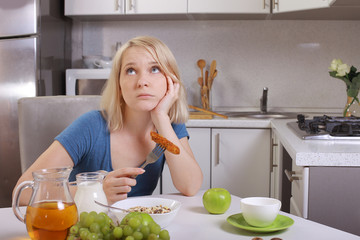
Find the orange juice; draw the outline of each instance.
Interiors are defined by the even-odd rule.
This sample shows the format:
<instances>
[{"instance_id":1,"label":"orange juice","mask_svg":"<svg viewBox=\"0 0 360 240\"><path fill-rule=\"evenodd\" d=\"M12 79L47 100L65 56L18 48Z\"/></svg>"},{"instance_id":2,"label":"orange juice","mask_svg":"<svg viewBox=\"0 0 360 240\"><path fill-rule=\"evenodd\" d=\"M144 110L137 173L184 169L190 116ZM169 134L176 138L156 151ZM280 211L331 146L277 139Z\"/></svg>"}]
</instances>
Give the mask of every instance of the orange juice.
<instances>
[{"instance_id":1,"label":"orange juice","mask_svg":"<svg viewBox=\"0 0 360 240\"><path fill-rule=\"evenodd\" d=\"M69 203L50 201L52 202L44 202L36 203L31 206L27 207L25 220L27 229L29 235L32 240L65 240L67 236L69 228L77 222L77 209L75 203L67 204Z\"/></svg>"}]
</instances>

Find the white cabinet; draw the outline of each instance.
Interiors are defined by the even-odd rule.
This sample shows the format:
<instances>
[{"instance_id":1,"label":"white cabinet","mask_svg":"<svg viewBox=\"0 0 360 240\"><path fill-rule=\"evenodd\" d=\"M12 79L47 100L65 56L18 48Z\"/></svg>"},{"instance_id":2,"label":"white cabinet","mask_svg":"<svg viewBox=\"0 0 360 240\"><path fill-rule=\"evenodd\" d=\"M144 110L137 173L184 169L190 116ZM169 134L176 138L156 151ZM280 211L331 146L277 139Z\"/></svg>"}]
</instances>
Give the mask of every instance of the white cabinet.
<instances>
[{"instance_id":1,"label":"white cabinet","mask_svg":"<svg viewBox=\"0 0 360 240\"><path fill-rule=\"evenodd\" d=\"M296 0L273 0L273 13L277 13L295 11L306 10L310 9L323 8L330 7L330 2L331 4L332 0L300 0L302 1Z\"/></svg>"},{"instance_id":2,"label":"white cabinet","mask_svg":"<svg viewBox=\"0 0 360 240\"><path fill-rule=\"evenodd\" d=\"M261 196L269 197L270 191L270 129L222 129L212 128L212 156L211 179L211 187L219 187L226 188L232 194L240 197Z\"/></svg>"},{"instance_id":3,"label":"white cabinet","mask_svg":"<svg viewBox=\"0 0 360 240\"><path fill-rule=\"evenodd\" d=\"M187 12L187 0L128 0L129 4L126 5L126 14L181 14L186 14Z\"/></svg>"},{"instance_id":4,"label":"white cabinet","mask_svg":"<svg viewBox=\"0 0 360 240\"><path fill-rule=\"evenodd\" d=\"M125 8L124 0L101 0L103 1L95 0L65 0L65 14L66 16L89 15L115 15L124 14L125 10L124 6Z\"/></svg>"},{"instance_id":5,"label":"white cabinet","mask_svg":"<svg viewBox=\"0 0 360 240\"><path fill-rule=\"evenodd\" d=\"M65 0L65 15L68 16L95 15L115 15L148 14L168 14L187 13L187 0L150 0L152 1L144 0L103 0L101 1L97 0Z\"/></svg>"},{"instance_id":6,"label":"white cabinet","mask_svg":"<svg viewBox=\"0 0 360 240\"><path fill-rule=\"evenodd\" d=\"M188 0L188 13L265 13L265 14L270 12L270 0L221 0L223 1L215 0Z\"/></svg>"},{"instance_id":7,"label":"white cabinet","mask_svg":"<svg viewBox=\"0 0 360 240\"><path fill-rule=\"evenodd\" d=\"M190 136L189 143L191 147L195 157L202 170L203 174L203 183L201 189L206 190L210 188L210 136L211 128L187 128ZM178 192L172 183L171 176L167 164L165 163L162 175L162 194L173 193Z\"/></svg>"}]
</instances>

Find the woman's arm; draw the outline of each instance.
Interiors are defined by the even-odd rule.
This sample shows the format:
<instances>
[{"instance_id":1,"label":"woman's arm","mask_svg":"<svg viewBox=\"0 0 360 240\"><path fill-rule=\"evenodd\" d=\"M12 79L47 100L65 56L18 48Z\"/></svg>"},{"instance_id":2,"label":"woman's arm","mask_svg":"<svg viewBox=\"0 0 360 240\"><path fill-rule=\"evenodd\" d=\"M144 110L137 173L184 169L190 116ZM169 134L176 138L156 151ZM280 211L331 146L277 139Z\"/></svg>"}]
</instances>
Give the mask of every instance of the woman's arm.
<instances>
[{"instance_id":1,"label":"woman's arm","mask_svg":"<svg viewBox=\"0 0 360 240\"><path fill-rule=\"evenodd\" d=\"M54 141L46 151L40 155L38 159L25 171L19 179L14 189L15 190L18 185L23 182L33 180L32 172L38 170L47 168L68 167L73 167L73 162L70 156L63 146L57 141ZM28 205L31 195L31 189L25 189L21 195L20 201L20 205ZM70 186L70 190L73 197L76 191L76 186ZM14 195L14 190L13 193Z\"/></svg>"},{"instance_id":2,"label":"woman's arm","mask_svg":"<svg viewBox=\"0 0 360 240\"><path fill-rule=\"evenodd\" d=\"M179 90L180 86L179 83L174 83L171 78L168 77L168 90L165 96L151 113L152 120L159 134L161 135L176 145L180 148L180 155L175 155L165 151L166 160L169 167L174 186L183 194L189 196L196 194L202 185L203 175L200 167L196 161L186 137L179 139L173 129L168 114L170 108L174 103L178 97Z\"/></svg>"}]
</instances>

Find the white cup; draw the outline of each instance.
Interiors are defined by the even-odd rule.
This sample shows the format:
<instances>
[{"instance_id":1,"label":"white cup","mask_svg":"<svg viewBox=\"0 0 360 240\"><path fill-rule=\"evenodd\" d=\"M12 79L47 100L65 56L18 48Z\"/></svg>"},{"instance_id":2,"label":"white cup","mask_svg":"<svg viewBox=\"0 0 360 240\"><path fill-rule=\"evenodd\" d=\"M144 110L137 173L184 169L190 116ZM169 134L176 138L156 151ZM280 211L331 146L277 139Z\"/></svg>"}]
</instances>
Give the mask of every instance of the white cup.
<instances>
[{"instance_id":1,"label":"white cup","mask_svg":"<svg viewBox=\"0 0 360 240\"><path fill-rule=\"evenodd\" d=\"M110 59L102 58L104 59L99 59L99 60L97 59L93 62L95 63L93 64L99 68L111 68L112 66L112 60Z\"/></svg>"},{"instance_id":2,"label":"white cup","mask_svg":"<svg viewBox=\"0 0 360 240\"><path fill-rule=\"evenodd\" d=\"M89 55L87 56L83 56L83 64L85 68L87 68L91 69L95 68L94 62L101 59L101 56L99 55Z\"/></svg>"},{"instance_id":3,"label":"white cup","mask_svg":"<svg viewBox=\"0 0 360 240\"><path fill-rule=\"evenodd\" d=\"M242 213L245 220L249 225L256 227L265 227L269 226L273 223L277 216L281 207L281 203L278 199L263 197L250 197L248 198L241 199L241 207Z\"/></svg>"}]
</instances>

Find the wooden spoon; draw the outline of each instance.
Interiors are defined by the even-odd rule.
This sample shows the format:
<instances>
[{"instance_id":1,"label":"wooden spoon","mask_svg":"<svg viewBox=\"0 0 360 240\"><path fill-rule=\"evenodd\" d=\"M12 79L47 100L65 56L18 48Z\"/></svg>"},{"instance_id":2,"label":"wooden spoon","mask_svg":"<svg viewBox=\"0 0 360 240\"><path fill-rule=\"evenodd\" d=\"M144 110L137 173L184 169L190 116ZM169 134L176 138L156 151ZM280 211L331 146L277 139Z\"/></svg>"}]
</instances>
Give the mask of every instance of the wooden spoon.
<instances>
[{"instance_id":1,"label":"wooden spoon","mask_svg":"<svg viewBox=\"0 0 360 240\"><path fill-rule=\"evenodd\" d=\"M211 89L213 82L213 81L217 75L218 72L216 68L213 74L210 78L208 84L208 88Z\"/></svg>"},{"instance_id":2,"label":"wooden spoon","mask_svg":"<svg viewBox=\"0 0 360 240\"><path fill-rule=\"evenodd\" d=\"M198 60L197 63L198 66L201 70L201 78L204 79L204 74L203 69L204 69L206 65L206 61L202 59Z\"/></svg>"},{"instance_id":3,"label":"wooden spoon","mask_svg":"<svg viewBox=\"0 0 360 240\"><path fill-rule=\"evenodd\" d=\"M198 79L198 82L201 88L203 85L203 80L200 76Z\"/></svg>"}]
</instances>

